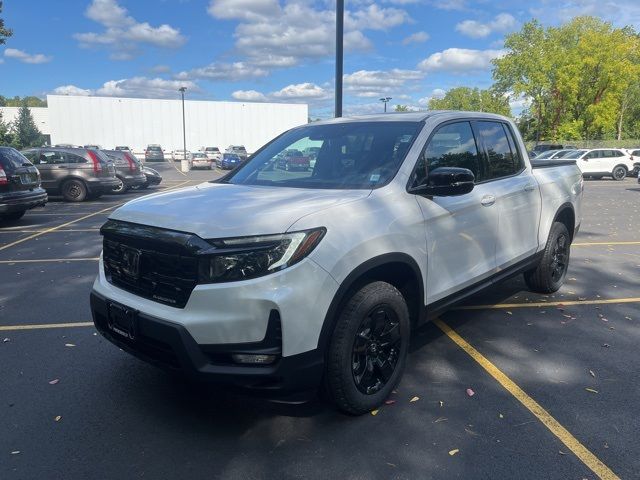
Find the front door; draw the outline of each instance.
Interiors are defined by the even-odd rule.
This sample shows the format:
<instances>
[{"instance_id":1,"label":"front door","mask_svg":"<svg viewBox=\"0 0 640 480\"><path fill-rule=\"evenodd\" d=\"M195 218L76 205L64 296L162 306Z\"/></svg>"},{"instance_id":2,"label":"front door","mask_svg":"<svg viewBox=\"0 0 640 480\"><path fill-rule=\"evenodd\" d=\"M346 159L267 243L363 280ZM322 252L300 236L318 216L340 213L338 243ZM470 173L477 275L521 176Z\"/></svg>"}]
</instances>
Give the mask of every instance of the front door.
<instances>
[{"instance_id":1,"label":"front door","mask_svg":"<svg viewBox=\"0 0 640 480\"><path fill-rule=\"evenodd\" d=\"M495 271L495 246L499 215L493 184L477 184L473 191L465 195L445 197L428 197L416 196L424 217L426 232L427 254L427 303L432 303L460 290L489 276ZM424 183L429 171L439 167L458 167L470 169L477 178L481 178L481 162L478 148L470 123L463 121L444 124L437 128L425 147L419 159L414 176L414 186Z\"/></svg>"}]
</instances>

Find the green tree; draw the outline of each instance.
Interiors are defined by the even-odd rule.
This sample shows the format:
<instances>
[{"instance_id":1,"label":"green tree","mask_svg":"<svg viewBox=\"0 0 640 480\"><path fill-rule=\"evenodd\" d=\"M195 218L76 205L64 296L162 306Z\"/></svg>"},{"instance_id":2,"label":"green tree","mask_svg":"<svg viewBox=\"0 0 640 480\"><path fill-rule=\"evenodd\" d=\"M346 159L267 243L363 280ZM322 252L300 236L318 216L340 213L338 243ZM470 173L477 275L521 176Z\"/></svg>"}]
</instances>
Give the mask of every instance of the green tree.
<instances>
[{"instance_id":1,"label":"green tree","mask_svg":"<svg viewBox=\"0 0 640 480\"><path fill-rule=\"evenodd\" d=\"M5 146L5 145L9 145L11 142L11 136L9 132L9 126L4 121L2 116L2 112L0 112L0 145Z\"/></svg>"},{"instance_id":2,"label":"green tree","mask_svg":"<svg viewBox=\"0 0 640 480\"><path fill-rule=\"evenodd\" d=\"M544 28L535 20L525 24L520 31L507 36L504 43L509 53L494 61L493 74L497 91L515 96L527 96L532 102L525 116L532 119L530 133L534 133L535 140L545 139L554 140L580 137L586 139L611 139L621 134L627 115L632 109L630 88L640 74L640 63L638 59L640 47L640 39L632 28L615 28L609 23L594 17L578 17L561 26Z\"/></svg>"},{"instance_id":3,"label":"green tree","mask_svg":"<svg viewBox=\"0 0 640 480\"><path fill-rule=\"evenodd\" d=\"M436 110L455 110L476 111L493 113L510 116L511 114L508 97L493 90L484 90L476 88L462 87L457 87L447 91L444 97L440 99L434 98L430 99L428 105L429 109Z\"/></svg>"},{"instance_id":4,"label":"green tree","mask_svg":"<svg viewBox=\"0 0 640 480\"><path fill-rule=\"evenodd\" d=\"M12 30L5 27L4 19L0 17L0 45L1 45L5 44L6 40L6 38L11 37L13 33ZM3 2L0 0L0 14L2 13L3 7Z\"/></svg>"},{"instance_id":5,"label":"green tree","mask_svg":"<svg viewBox=\"0 0 640 480\"><path fill-rule=\"evenodd\" d=\"M409 111L409 107L406 105L401 105L399 104L395 106L395 112L407 112Z\"/></svg>"},{"instance_id":6,"label":"green tree","mask_svg":"<svg viewBox=\"0 0 640 480\"><path fill-rule=\"evenodd\" d=\"M34 96L27 96L23 97L15 96L12 98L8 98L0 95L0 106L19 107L25 105L25 104L29 107L46 107L47 105L46 100L43 100L38 97Z\"/></svg>"},{"instance_id":7,"label":"green tree","mask_svg":"<svg viewBox=\"0 0 640 480\"><path fill-rule=\"evenodd\" d=\"M36 125L29 107L25 103L20 109L17 117L12 126L12 131L13 135L12 146L17 149L21 149L29 147L38 146L42 145L43 141L43 137Z\"/></svg>"}]
</instances>

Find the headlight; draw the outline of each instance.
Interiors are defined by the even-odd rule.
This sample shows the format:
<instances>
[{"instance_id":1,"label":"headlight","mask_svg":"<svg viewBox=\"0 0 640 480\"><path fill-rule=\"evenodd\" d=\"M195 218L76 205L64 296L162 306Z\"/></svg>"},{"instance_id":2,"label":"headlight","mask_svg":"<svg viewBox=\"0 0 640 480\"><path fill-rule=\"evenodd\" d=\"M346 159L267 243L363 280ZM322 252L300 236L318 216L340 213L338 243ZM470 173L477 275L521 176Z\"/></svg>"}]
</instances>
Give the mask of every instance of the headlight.
<instances>
[{"instance_id":1,"label":"headlight","mask_svg":"<svg viewBox=\"0 0 640 480\"><path fill-rule=\"evenodd\" d=\"M244 280L263 276L286 268L298 262L308 255L318 244L326 232L325 227L309 230L284 234L237 238L218 240L208 240L213 248L202 253L199 262L199 283L217 283Z\"/></svg>"}]
</instances>

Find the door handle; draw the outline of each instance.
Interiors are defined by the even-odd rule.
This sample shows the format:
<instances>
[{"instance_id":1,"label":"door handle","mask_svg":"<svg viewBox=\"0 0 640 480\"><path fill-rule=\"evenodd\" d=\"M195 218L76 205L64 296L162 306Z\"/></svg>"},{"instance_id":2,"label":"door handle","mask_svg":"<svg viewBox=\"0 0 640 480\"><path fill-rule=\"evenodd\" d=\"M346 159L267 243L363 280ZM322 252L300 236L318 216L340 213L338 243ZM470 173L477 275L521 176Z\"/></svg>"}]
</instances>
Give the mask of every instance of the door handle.
<instances>
[{"instance_id":1,"label":"door handle","mask_svg":"<svg viewBox=\"0 0 640 480\"><path fill-rule=\"evenodd\" d=\"M536 187L532 184L528 184L524 187L524 191L526 192L530 192L534 190L535 188Z\"/></svg>"},{"instance_id":2,"label":"door handle","mask_svg":"<svg viewBox=\"0 0 640 480\"><path fill-rule=\"evenodd\" d=\"M494 204L496 199L495 196L491 195L484 195L481 200L481 204L486 207L491 206Z\"/></svg>"}]
</instances>

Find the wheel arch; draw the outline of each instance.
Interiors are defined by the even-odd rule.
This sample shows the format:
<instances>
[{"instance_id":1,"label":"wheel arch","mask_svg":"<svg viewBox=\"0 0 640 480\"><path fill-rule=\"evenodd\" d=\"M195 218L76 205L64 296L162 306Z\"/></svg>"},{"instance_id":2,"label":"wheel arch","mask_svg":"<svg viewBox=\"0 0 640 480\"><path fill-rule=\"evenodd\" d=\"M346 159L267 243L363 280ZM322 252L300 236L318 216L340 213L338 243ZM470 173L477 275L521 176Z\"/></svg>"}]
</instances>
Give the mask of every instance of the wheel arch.
<instances>
[{"instance_id":1,"label":"wheel arch","mask_svg":"<svg viewBox=\"0 0 640 480\"><path fill-rule=\"evenodd\" d=\"M557 211L555 215L552 223L559 222L564 224L569 232L571 240L572 242L575 232L576 220L574 207L571 203L567 202L560 206Z\"/></svg>"},{"instance_id":2,"label":"wheel arch","mask_svg":"<svg viewBox=\"0 0 640 480\"><path fill-rule=\"evenodd\" d=\"M320 351L325 352L336 324L340 309L349 298L352 293L364 285L373 281L385 281L397 288L404 296L408 307L412 326L419 324L424 314L424 282L420 268L415 260L410 255L398 252L384 254L370 259L353 269L341 284L334 296L324 319L318 343Z\"/></svg>"}]
</instances>

